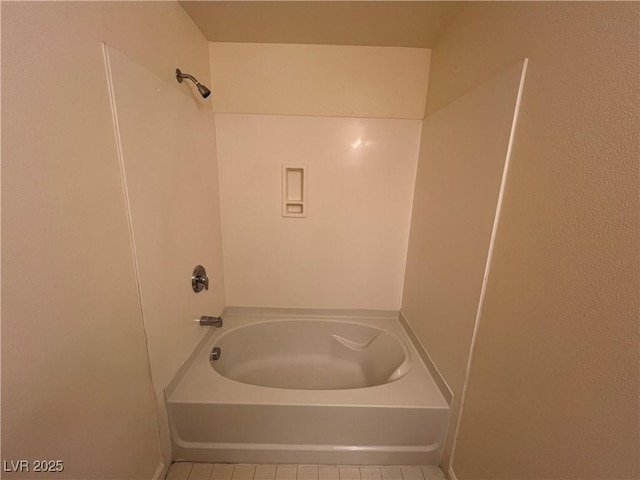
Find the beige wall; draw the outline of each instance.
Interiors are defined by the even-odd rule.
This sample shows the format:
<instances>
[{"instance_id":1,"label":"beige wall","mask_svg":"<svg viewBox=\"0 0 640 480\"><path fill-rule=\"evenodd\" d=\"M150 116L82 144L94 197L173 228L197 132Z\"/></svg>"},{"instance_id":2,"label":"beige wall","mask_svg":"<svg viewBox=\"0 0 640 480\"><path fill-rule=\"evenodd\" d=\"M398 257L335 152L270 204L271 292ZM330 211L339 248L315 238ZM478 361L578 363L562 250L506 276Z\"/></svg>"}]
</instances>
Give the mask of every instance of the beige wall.
<instances>
[{"instance_id":1,"label":"beige wall","mask_svg":"<svg viewBox=\"0 0 640 480\"><path fill-rule=\"evenodd\" d=\"M421 123L415 120L399 120L259 115L237 115L217 114L216 118L226 290L228 305L280 307L397 309L400 305ZM286 218L282 216L282 164L305 164L308 172L307 218Z\"/></svg>"},{"instance_id":2,"label":"beige wall","mask_svg":"<svg viewBox=\"0 0 640 480\"><path fill-rule=\"evenodd\" d=\"M638 351L638 153L638 57L640 6L636 3L545 3L480 3L470 5L450 27L433 50L427 111L432 113L525 55L530 59L500 223L453 468L459 479L589 479L636 478L640 477L638 414L640 366Z\"/></svg>"},{"instance_id":3,"label":"beige wall","mask_svg":"<svg viewBox=\"0 0 640 480\"><path fill-rule=\"evenodd\" d=\"M169 82L177 65L208 81L208 44L176 2L144 3L2 2L2 378L2 459L63 459L66 470L56 478L151 478L161 462L150 376L106 80L101 40L113 45L149 67Z\"/></svg>"},{"instance_id":4,"label":"beige wall","mask_svg":"<svg viewBox=\"0 0 640 480\"><path fill-rule=\"evenodd\" d=\"M430 50L419 48L268 44L210 43L212 85L215 92L213 110L222 113L243 113L364 117L402 119L422 119L426 97Z\"/></svg>"}]
</instances>

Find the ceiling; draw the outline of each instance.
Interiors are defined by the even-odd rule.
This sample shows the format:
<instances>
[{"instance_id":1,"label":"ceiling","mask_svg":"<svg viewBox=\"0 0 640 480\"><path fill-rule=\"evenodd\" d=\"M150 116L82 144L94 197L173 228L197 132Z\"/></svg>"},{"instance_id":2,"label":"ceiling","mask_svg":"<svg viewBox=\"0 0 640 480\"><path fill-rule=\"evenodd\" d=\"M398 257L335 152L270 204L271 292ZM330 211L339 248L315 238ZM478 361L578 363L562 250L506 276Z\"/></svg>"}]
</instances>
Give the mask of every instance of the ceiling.
<instances>
[{"instance_id":1,"label":"ceiling","mask_svg":"<svg viewBox=\"0 0 640 480\"><path fill-rule=\"evenodd\" d=\"M183 7L210 42L269 43L386 46L432 48L440 34L467 2L447 1L220 1L180 1Z\"/></svg>"}]
</instances>

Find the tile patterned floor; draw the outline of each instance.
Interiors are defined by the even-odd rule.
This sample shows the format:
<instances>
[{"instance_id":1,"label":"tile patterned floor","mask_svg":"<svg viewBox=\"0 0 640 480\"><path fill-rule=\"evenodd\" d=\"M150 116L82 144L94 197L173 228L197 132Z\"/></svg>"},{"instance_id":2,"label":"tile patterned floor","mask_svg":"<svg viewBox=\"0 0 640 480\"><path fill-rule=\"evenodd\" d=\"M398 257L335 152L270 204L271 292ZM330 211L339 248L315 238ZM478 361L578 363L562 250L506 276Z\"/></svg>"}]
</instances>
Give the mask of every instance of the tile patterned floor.
<instances>
[{"instance_id":1,"label":"tile patterned floor","mask_svg":"<svg viewBox=\"0 0 640 480\"><path fill-rule=\"evenodd\" d=\"M323 466L297 465L273 465L217 464L182 462L172 463L166 476L166 480L436 480L447 479L439 467L435 466Z\"/></svg>"}]
</instances>

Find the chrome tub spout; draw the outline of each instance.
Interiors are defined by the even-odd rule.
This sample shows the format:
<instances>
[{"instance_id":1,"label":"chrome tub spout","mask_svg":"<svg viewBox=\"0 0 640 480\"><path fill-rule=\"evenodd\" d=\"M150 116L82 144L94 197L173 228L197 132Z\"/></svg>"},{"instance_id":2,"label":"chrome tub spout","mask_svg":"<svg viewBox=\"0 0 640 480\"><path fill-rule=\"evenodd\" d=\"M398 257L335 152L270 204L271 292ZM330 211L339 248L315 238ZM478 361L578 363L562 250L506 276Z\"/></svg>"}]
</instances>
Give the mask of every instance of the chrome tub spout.
<instances>
[{"instance_id":1,"label":"chrome tub spout","mask_svg":"<svg viewBox=\"0 0 640 480\"><path fill-rule=\"evenodd\" d=\"M205 316L201 316L199 323L203 326L212 326L218 328L222 327L223 325L223 321L222 317Z\"/></svg>"}]
</instances>

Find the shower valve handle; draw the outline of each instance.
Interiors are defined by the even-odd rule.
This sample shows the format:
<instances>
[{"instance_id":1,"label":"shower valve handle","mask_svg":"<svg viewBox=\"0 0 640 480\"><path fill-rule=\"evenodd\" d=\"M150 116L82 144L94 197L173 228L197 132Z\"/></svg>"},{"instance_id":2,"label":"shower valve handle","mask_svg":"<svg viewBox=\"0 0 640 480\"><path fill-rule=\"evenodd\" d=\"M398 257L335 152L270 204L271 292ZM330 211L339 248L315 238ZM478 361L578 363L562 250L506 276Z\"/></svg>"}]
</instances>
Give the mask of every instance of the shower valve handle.
<instances>
[{"instance_id":1,"label":"shower valve handle","mask_svg":"<svg viewBox=\"0 0 640 480\"><path fill-rule=\"evenodd\" d=\"M209 286L209 279L207 276L206 271L204 267L200 265L195 267L192 276L192 287L193 291L197 293L203 290L203 289L208 290Z\"/></svg>"}]
</instances>

